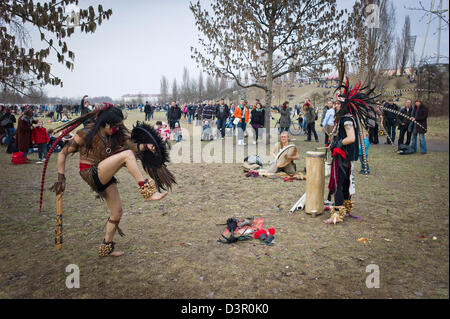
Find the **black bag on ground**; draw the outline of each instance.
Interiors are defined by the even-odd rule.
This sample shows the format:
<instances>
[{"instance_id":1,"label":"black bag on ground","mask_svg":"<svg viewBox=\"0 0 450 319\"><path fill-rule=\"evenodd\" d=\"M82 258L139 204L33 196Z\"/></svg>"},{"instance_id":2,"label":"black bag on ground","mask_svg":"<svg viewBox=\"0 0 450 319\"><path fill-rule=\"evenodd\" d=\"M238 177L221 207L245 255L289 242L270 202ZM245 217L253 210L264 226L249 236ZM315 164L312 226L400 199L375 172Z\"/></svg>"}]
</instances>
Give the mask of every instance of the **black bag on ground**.
<instances>
[{"instance_id":1,"label":"black bag on ground","mask_svg":"<svg viewBox=\"0 0 450 319\"><path fill-rule=\"evenodd\" d=\"M10 137L6 151L6 153L11 154L18 152L18 148L17 150L15 140L15 135L11 136Z\"/></svg>"},{"instance_id":2,"label":"black bag on ground","mask_svg":"<svg viewBox=\"0 0 450 319\"><path fill-rule=\"evenodd\" d=\"M413 148L410 146L402 144L400 144L398 149L397 153L401 155L406 155L415 153Z\"/></svg>"}]
</instances>

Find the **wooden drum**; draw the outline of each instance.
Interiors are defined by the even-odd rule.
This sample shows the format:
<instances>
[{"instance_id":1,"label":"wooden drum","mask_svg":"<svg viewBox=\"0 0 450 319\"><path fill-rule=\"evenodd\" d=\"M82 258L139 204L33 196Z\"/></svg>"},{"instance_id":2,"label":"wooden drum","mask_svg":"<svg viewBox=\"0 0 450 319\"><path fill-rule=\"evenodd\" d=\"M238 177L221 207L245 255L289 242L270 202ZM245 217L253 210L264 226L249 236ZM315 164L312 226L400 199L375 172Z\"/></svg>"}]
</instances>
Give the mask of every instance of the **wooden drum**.
<instances>
[{"instance_id":1,"label":"wooden drum","mask_svg":"<svg viewBox=\"0 0 450 319\"><path fill-rule=\"evenodd\" d=\"M324 199L325 177L325 152L310 151L306 153L306 196L305 211L306 213L314 216L322 214L324 209Z\"/></svg>"}]
</instances>

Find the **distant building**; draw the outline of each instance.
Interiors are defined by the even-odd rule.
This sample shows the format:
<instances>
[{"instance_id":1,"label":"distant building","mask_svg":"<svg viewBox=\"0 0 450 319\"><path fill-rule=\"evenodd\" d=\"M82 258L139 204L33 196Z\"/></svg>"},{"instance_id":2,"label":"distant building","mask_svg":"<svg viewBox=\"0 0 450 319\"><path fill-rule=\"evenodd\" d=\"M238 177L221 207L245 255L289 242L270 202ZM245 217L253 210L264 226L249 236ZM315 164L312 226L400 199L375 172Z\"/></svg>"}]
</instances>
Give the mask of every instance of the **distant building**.
<instances>
[{"instance_id":1,"label":"distant building","mask_svg":"<svg viewBox=\"0 0 450 319\"><path fill-rule=\"evenodd\" d=\"M137 104L141 103L143 104L147 101L152 104L156 104L157 103L160 96L159 94L124 94L126 95L122 95L122 101L123 103L132 104Z\"/></svg>"}]
</instances>

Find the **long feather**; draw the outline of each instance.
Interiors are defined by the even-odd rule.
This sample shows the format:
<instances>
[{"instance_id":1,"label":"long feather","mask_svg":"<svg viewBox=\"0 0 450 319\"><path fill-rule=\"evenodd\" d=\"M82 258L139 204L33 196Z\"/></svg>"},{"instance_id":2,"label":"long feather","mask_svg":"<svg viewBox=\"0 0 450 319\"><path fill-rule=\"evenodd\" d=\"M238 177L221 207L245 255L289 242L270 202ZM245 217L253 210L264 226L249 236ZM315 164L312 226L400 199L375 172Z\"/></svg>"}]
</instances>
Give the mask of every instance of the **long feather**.
<instances>
[{"instance_id":1,"label":"long feather","mask_svg":"<svg viewBox=\"0 0 450 319\"><path fill-rule=\"evenodd\" d=\"M41 213L42 209L43 197L44 188L45 180L45 176L49 160L54 150L58 144L62 139L65 136L77 127L83 123L81 122L79 123L75 123L64 131L60 135L55 141L50 148L48 152L44 163L42 176L41 180L40 199L40 205L39 212Z\"/></svg>"},{"instance_id":2,"label":"long feather","mask_svg":"<svg viewBox=\"0 0 450 319\"><path fill-rule=\"evenodd\" d=\"M383 106L379 106L379 107L381 110L390 112L396 115L401 116L409 120L414 123L421 128L426 131L428 130L416 121L412 119L413 118L409 116L396 110L391 109Z\"/></svg>"}]
</instances>

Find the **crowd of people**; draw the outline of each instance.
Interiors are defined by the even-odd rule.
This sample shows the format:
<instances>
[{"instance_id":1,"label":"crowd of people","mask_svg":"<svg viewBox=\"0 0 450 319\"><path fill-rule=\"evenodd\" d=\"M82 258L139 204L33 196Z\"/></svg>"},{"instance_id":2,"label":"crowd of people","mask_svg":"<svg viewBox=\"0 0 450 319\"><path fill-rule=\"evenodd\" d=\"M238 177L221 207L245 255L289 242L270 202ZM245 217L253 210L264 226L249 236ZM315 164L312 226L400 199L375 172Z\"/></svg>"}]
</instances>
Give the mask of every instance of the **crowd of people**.
<instances>
[{"instance_id":1,"label":"crowd of people","mask_svg":"<svg viewBox=\"0 0 450 319\"><path fill-rule=\"evenodd\" d=\"M248 134L248 125L253 131L253 144L257 144L261 137L262 130L265 126L265 116L266 110L258 98L251 106L245 98L241 98L238 103L226 104L224 98L216 101L212 100L196 103L182 103L180 107L175 100L169 105L163 105L146 103L137 105L131 104L120 104L114 105L120 109L139 109L145 113L145 121L149 121L154 118L154 111L165 111L167 123L158 122L156 128L162 135L164 141L169 141L173 134L173 141L178 142L182 140L181 119L185 119L188 124L194 123L202 126L201 140L223 139L227 136L237 136L237 145L246 145L244 139ZM47 132L44 123L58 121L65 123L75 117L99 108L100 104L91 105L85 95L79 105L0 105L0 143L7 147L6 152L11 153L22 151L25 157L31 152L38 152L38 163L42 163L50 146L51 142L55 140L51 130ZM365 133L366 153L370 144L378 144L380 131L379 123L383 123L387 137L385 144L397 143L399 152L416 153L418 144L421 154L428 153L425 137L428 113L428 109L418 100L413 104L411 99L406 99L404 107L399 107L391 97L386 101L378 101L378 105L383 106L378 113L380 119ZM294 120L297 120L300 133L306 135L305 142L311 142L313 136L315 141L319 142L316 124L319 118L320 108L312 106L308 98L302 106L296 105L292 108L287 100L280 106L271 107L270 111L281 114L277 123L279 127L279 133L288 132ZM329 144L329 137L335 121L335 107L336 101L329 100L323 108L321 115L320 128L325 134L325 145ZM417 125L407 118L386 110L393 110L417 121ZM216 126L216 133L213 135L213 126ZM273 119L273 114L268 118Z\"/></svg>"},{"instance_id":2,"label":"crowd of people","mask_svg":"<svg viewBox=\"0 0 450 319\"><path fill-rule=\"evenodd\" d=\"M231 136L237 135L237 145L245 145L244 137L248 136L248 126L252 127L254 134L253 144L257 144L262 134L262 130L265 126L265 115L266 111L259 99L255 99L254 103L250 105L246 98L241 98L238 103L232 103L228 106L223 98L217 101L211 100L200 103L183 103L180 107L174 100L165 111L168 123L171 131L177 122L180 126L180 120L183 116L187 120L188 124L194 123L202 126L202 140L213 140L216 135L218 139L224 139L226 135ZM318 137L315 127L315 123L318 119L318 110L311 105L307 98L302 107L296 104L293 109L286 100L281 106L271 106L269 119L274 119L272 112L280 114L280 117L276 125L279 127L279 133L289 130L296 117L301 132L308 135L307 141L311 141L312 133L318 143ZM212 128L215 124L217 128L217 134L212 134ZM153 118L153 113L146 114L145 119ZM149 110L153 107L148 106Z\"/></svg>"}]
</instances>

